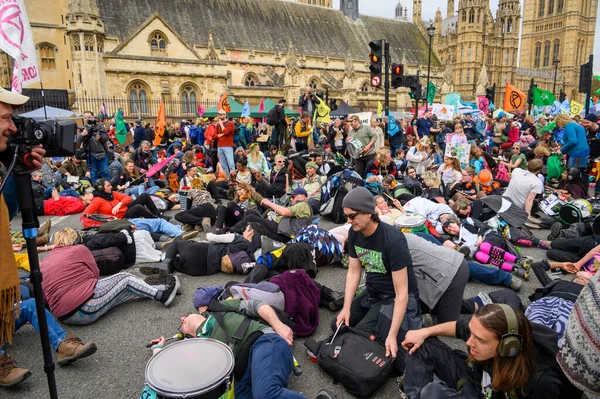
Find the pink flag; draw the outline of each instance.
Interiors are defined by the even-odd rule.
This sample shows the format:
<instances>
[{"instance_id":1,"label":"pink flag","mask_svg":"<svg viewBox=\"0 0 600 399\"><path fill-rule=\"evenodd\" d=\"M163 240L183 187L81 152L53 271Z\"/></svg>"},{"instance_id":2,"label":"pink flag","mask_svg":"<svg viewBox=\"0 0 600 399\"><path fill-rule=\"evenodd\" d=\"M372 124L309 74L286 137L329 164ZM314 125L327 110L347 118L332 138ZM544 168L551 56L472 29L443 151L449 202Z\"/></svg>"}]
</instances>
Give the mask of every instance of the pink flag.
<instances>
[{"instance_id":1,"label":"pink flag","mask_svg":"<svg viewBox=\"0 0 600 399\"><path fill-rule=\"evenodd\" d=\"M258 112L261 113L263 113L265 109L264 100L264 98L261 98L261 100Z\"/></svg>"},{"instance_id":2,"label":"pink flag","mask_svg":"<svg viewBox=\"0 0 600 399\"><path fill-rule=\"evenodd\" d=\"M205 110L201 103L198 103L197 111L197 115L198 117L202 117L205 112Z\"/></svg>"},{"instance_id":3,"label":"pink flag","mask_svg":"<svg viewBox=\"0 0 600 399\"><path fill-rule=\"evenodd\" d=\"M489 99L485 96L478 96L477 98L478 104L478 108L485 114L487 114L489 111Z\"/></svg>"}]
</instances>

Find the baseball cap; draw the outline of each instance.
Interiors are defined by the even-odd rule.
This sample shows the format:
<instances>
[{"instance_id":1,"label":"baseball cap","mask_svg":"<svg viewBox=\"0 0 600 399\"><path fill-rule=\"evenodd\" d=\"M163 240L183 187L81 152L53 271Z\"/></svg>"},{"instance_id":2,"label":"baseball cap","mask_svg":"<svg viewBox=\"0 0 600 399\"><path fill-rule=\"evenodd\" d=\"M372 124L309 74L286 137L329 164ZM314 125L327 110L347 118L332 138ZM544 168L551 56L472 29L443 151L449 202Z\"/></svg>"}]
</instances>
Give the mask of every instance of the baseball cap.
<instances>
[{"instance_id":1,"label":"baseball cap","mask_svg":"<svg viewBox=\"0 0 600 399\"><path fill-rule=\"evenodd\" d=\"M12 105L19 106L25 104L29 99L29 97L20 94L15 92L6 90L0 87L0 102Z\"/></svg>"},{"instance_id":2,"label":"baseball cap","mask_svg":"<svg viewBox=\"0 0 600 399\"><path fill-rule=\"evenodd\" d=\"M348 120L353 121L360 121L360 117L357 115L352 115L350 116L349 116Z\"/></svg>"},{"instance_id":3,"label":"baseball cap","mask_svg":"<svg viewBox=\"0 0 600 399\"><path fill-rule=\"evenodd\" d=\"M302 195L308 196L308 195L307 191L303 188L299 187L297 187L290 193L288 193L289 196Z\"/></svg>"}]
</instances>

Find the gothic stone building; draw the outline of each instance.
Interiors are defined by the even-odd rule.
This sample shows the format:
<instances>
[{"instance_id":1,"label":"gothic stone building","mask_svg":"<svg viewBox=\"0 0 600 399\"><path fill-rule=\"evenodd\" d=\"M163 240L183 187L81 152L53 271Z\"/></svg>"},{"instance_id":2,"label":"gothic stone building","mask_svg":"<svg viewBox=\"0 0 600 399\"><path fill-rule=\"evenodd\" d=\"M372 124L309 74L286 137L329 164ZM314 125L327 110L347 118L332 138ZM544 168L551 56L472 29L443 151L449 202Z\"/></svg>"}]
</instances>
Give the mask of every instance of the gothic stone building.
<instances>
[{"instance_id":1,"label":"gothic stone building","mask_svg":"<svg viewBox=\"0 0 600 399\"><path fill-rule=\"evenodd\" d=\"M358 0L341 0L340 11L329 8L331 1L310 1L294 2L274 0L197 0L193 1L135 0L57 0L53 11L42 13L44 1L39 0L25 0L34 31L34 39L40 47L42 78L46 88L58 88L70 90L75 98L74 108L83 112L82 98L106 99L123 98L126 113L152 117L155 112L144 104L152 100L180 101L180 109L167 109L169 116L188 116L195 113L197 101L215 100L225 91L242 104L247 98L252 105L259 103L261 97L276 99L284 96L293 108L305 86L320 90L328 89L330 97L343 100L355 106L373 110L383 98L383 89L373 90L369 83L368 58L370 40L386 38L390 43L392 62L404 62L408 74L427 67L428 57L428 41L416 24L406 21L358 14ZM410 105L407 88L391 91L390 101L392 109L406 110ZM432 77L441 72L438 58L432 55Z\"/></svg>"}]
</instances>

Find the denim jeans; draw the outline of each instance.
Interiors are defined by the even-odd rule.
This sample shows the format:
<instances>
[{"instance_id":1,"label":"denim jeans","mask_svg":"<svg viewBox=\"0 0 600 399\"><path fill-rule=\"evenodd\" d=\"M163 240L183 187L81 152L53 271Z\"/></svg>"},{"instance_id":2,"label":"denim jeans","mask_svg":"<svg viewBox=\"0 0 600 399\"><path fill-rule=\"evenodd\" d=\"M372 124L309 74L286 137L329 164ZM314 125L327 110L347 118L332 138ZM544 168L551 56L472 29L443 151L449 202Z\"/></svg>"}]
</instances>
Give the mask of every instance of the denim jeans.
<instances>
[{"instance_id":1,"label":"denim jeans","mask_svg":"<svg viewBox=\"0 0 600 399\"><path fill-rule=\"evenodd\" d=\"M15 331L19 330L23 326L29 322L39 334L39 327L36 309L35 300L34 298L30 298L20 303L20 311L19 318L16 320ZM57 322L52 314L47 310L45 310L50 341L52 347L56 352L59 345L66 338L66 333ZM0 347L0 355L5 353L4 347Z\"/></svg>"},{"instance_id":2,"label":"denim jeans","mask_svg":"<svg viewBox=\"0 0 600 399\"><path fill-rule=\"evenodd\" d=\"M497 267L493 267L484 265L480 263L473 261L468 262L470 278L481 282L490 285L501 285L509 288L513 277L511 274Z\"/></svg>"},{"instance_id":3,"label":"denim jeans","mask_svg":"<svg viewBox=\"0 0 600 399\"><path fill-rule=\"evenodd\" d=\"M129 195L132 196L138 196L142 194L143 193L147 193L148 195L152 195L158 192L160 188L159 187L155 185L151 187L150 186L146 187L144 186L146 185L140 185L134 187L129 190Z\"/></svg>"},{"instance_id":4,"label":"denim jeans","mask_svg":"<svg viewBox=\"0 0 600 399\"><path fill-rule=\"evenodd\" d=\"M567 167L572 168L577 168L583 171L587 168L589 156L578 156L580 157L569 156L567 162Z\"/></svg>"},{"instance_id":5,"label":"denim jeans","mask_svg":"<svg viewBox=\"0 0 600 399\"><path fill-rule=\"evenodd\" d=\"M252 346L246 372L240 381L235 383L235 399L244 399L260 398L269 399L304 399L305 397L295 392L286 389L288 383L288 379L293 367L293 357L291 348L283 338L276 334L267 334L260 337Z\"/></svg>"},{"instance_id":6,"label":"denim jeans","mask_svg":"<svg viewBox=\"0 0 600 399\"><path fill-rule=\"evenodd\" d=\"M76 191L72 189L64 189L60 191L59 190L59 195L62 196L70 196L80 198L80 194ZM44 194L46 199L50 199L52 196L52 192L54 188L55 187L50 187L44 190Z\"/></svg>"},{"instance_id":7,"label":"denim jeans","mask_svg":"<svg viewBox=\"0 0 600 399\"><path fill-rule=\"evenodd\" d=\"M108 155L105 155L104 159L98 161L93 155L89 155L87 161L88 167L89 167L92 184L101 177L102 178L110 179L110 174L108 168Z\"/></svg>"},{"instance_id":8,"label":"denim jeans","mask_svg":"<svg viewBox=\"0 0 600 399\"><path fill-rule=\"evenodd\" d=\"M176 237L184 233L180 225L176 225L172 224L161 218L133 218L128 220L135 225L137 229L141 230L145 230L154 233L160 233L168 235L171 237Z\"/></svg>"},{"instance_id":9,"label":"denim jeans","mask_svg":"<svg viewBox=\"0 0 600 399\"><path fill-rule=\"evenodd\" d=\"M233 153L233 147L218 147L218 153L219 161L228 178L231 171L235 170L235 167Z\"/></svg>"}]
</instances>

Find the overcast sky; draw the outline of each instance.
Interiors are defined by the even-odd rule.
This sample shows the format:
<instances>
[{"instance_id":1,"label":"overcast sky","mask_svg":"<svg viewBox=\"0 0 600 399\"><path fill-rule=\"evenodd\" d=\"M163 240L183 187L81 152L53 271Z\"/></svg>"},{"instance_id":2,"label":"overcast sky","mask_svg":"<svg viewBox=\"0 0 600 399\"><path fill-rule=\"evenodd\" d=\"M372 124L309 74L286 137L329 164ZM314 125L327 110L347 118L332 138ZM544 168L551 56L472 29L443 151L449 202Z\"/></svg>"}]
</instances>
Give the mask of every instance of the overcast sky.
<instances>
[{"instance_id":1,"label":"overcast sky","mask_svg":"<svg viewBox=\"0 0 600 399\"><path fill-rule=\"evenodd\" d=\"M393 18L395 14L395 8L398 0L359 0L360 13L363 14L388 17ZM436 10L440 8L445 19L446 14L447 0L425 0L423 10L423 20L434 19ZM597 15L596 28L596 35L594 45L594 55L600 55L600 19ZM410 20L412 17L412 10L413 0L401 0L403 6L408 8L408 14ZM600 58L594 61L594 74L600 74ZM495 17L498 6L498 0L492 0L491 5L492 13ZM333 7L339 9L340 0L333 0ZM523 7L523 0L520 0L521 4L521 10ZM458 7L458 1L455 1L456 7Z\"/></svg>"}]
</instances>

